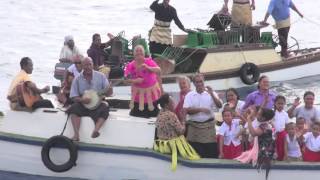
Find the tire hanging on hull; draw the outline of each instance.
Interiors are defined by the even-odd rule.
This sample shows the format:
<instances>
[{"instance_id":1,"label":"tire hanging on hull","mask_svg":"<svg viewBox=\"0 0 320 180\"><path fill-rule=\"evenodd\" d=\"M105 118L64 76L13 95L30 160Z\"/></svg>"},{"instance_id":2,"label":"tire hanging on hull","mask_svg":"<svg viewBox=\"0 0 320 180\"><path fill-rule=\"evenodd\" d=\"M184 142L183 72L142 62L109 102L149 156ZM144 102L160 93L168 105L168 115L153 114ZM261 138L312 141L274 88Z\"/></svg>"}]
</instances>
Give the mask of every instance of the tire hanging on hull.
<instances>
[{"instance_id":1,"label":"tire hanging on hull","mask_svg":"<svg viewBox=\"0 0 320 180\"><path fill-rule=\"evenodd\" d=\"M258 67L253 63L246 63L242 65L239 72L240 78L244 84L251 85L257 82L260 76L260 72Z\"/></svg>"},{"instance_id":2,"label":"tire hanging on hull","mask_svg":"<svg viewBox=\"0 0 320 180\"><path fill-rule=\"evenodd\" d=\"M61 135L57 135L50 138L45 142L42 148L41 155L42 161L47 168L55 172L63 172L67 171L76 165L76 161L78 156L78 149L74 142L65 136ZM50 158L50 149L54 147L61 147L65 148L69 151L70 157L68 161L62 164L55 164Z\"/></svg>"}]
</instances>

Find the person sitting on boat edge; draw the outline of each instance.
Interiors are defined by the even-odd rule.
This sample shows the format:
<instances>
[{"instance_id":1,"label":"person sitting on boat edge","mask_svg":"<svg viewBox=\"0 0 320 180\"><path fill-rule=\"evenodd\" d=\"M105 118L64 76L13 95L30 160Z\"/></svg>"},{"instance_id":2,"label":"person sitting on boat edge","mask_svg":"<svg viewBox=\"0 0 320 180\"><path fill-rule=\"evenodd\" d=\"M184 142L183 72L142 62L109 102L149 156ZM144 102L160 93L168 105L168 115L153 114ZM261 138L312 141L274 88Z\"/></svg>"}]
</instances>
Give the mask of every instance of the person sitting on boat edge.
<instances>
[{"instance_id":1,"label":"person sitting on boat edge","mask_svg":"<svg viewBox=\"0 0 320 180\"><path fill-rule=\"evenodd\" d=\"M88 56L93 60L94 68L94 70L98 70L99 67L105 64L105 61L107 61L109 56L109 55L104 49L108 47L112 44L114 36L112 34L108 33L108 37L111 39L109 41L105 43L101 43L101 38L100 34L96 33L92 35L92 43L90 47L87 51Z\"/></svg>"},{"instance_id":2,"label":"person sitting on boat edge","mask_svg":"<svg viewBox=\"0 0 320 180\"><path fill-rule=\"evenodd\" d=\"M52 108L54 107L50 100L44 99L39 94L46 93L50 90L49 86L43 87L45 88L40 89L33 83L29 75L30 74L32 74L33 70L33 64L32 60L28 57L23 57L20 62L21 71L15 76L11 83L8 91L7 98L9 100L10 104L10 108L13 110L23 110L28 111L43 107L46 108Z\"/></svg>"},{"instance_id":3,"label":"person sitting on boat edge","mask_svg":"<svg viewBox=\"0 0 320 180\"><path fill-rule=\"evenodd\" d=\"M219 144L219 158L224 159L233 159L237 157L242 153L241 138L242 132L243 130L242 125L242 121L238 118L234 118L234 113L232 109L226 106L222 112L223 122L218 132Z\"/></svg>"},{"instance_id":4,"label":"person sitting on boat edge","mask_svg":"<svg viewBox=\"0 0 320 180\"><path fill-rule=\"evenodd\" d=\"M172 45L172 41L170 24L173 19L175 23L181 30L186 32L186 30L183 25L179 19L177 15L176 9L170 5L169 4L170 0L163 0L163 3L158 4L159 0L155 0L150 6L150 9L155 12L155 20L154 25L150 31L149 32L149 49L154 58L154 54L160 54L168 47Z\"/></svg>"},{"instance_id":5,"label":"person sitting on boat edge","mask_svg":"<svg viewBox=\"0 0 320 180\"><path fill-rule=\"evenodd\" d=\"M300 99L298 96L294 101L294 102L291 107L287 111L290 118L296 117L297 118L303 117L307 126L308 130L309 129L312 123L316 121L320 121L320 111L314 104L315 96L314 92L310 91L306 91L303 96L304 101L304 105L301 105L300 107Z\"/></svg>"},{"instance_id":6,"label":"person sitting on boat edge","mask_svg":"<svg viewBox=\"0 0 320 180\"><path fill-rule=\"evenodd\" d=\"M216 111L222 107L222 101L210 86L205 86L204 82L204 78L203 74L196 74L193 79L194 84L196 89L188 93L185 98L184 102L183 107L188 115L187 126L187 140L192 146L199 154L203 158L218 158L218 149L217 145L215 124L214 119L214 111Z\"/></svg>"},{"instance_id":7,"label":"person sitting on boat edge","mask_svg":"<svg viewBox=\"0 0 320 180\"><path fill-rule=\"evenodd\" d=\"M75 44L73 36L69 35L64 37L64 45L61 50L60 55L59 61L62 62L72 62L72 58L76 55L82 55L79 50Z\"/></svg>"},{"instance_id":8,"label":"person sitting on boat edge","mask_svg":"<svg viewBox=\"0 0 320 180\"><path fill-rule=\"evenodd\" d=\"M183 107L185 97L191 90L191 83L190 79L186 76L179 76L177 79L177 81L179 85L180 90L179 95L179 100L175 108L175 112L178 118L181 122L186 120L186 115L184 110Z\"/></svg>"},{"instance_id":9,"label":"person sitting on boat edge","mask_svg":"<svg viewBox=\"0 0 320 180\"><path fill-rule=\"evenodd\" d=\"M290 20L290 8L294 10L301 18L303 18L303 14L298 10L292 0L270 0L270 1L267 12L266 13L264 19L261 23L262 24L268 24L266 23L270 15L271 14L275 21L275 27L278 31L279 41L280 47L281 45L281 56L285 58L289 57L289 54L287 50L288 46L288 42L287 41L291 23Z\"/></svg>"},{"instance_id":10,"label":"person sitting on boat edge","mask_svg":"<svg viewBox=\"0 0 320 180\"><path fill-rule=\"evenodd\" d=\"M302 157L301 148L299 142L299 138L296 133L296 124L293 122L289 122L291 123L286 124L286 130L287 134L285 138L284 149L284 160L287 161L302 161Z\"/></svg>"},{"instance_id":11,"label":"person sitting on boat edge","mask_svg":"<svg viewBox=\"0 0 320 180\"><path fill-rule=\"evenodd\" d=\"M61 88L58 94L57 95L58 101L64 105L64 107L65 107L72 104L73 102L71 98L70 97L70 91L72 82L75 76L76 77L81 74L82 68L82 62L84 57L81 55L77 55L73 57L73 64L67 68L67 70L65 74L64 80L62 83Z\"/></svg>"},{"instance_id":12,"label":"person sitting on boat edge","mask_svg":"<svg viewBox=\"0 0 320 180\"><path fill-rule=\"evenodd\" d=\"M251 0L251 2L250 4L250 0L233 0L232 11L231 10L232 22L232 27L238 27L242 25L248 26L252 25L252 10L255 10L255 0ZM224 4L223 9L224 12L228 12L228 4L229 0L224 0Z\"/></svg>"},{"instance_id":13,"label":"person sitting on boat edge","mask_svg":"<svg viewBox=\"0 0 320 180\"><path fill-rule=\"evenodd\" d=\"M143 46L137 45L134 49L134 60L128 64L125 68L125 76L129 79L125 81L131 84L131 94L130 109L131 107L130 115L140 117L157 117L159 110L156 102L159 98L161 94L161 90L159 84L157 76L160 75L161 71L158 65L150 58L145 58L145 54Z\"/></svg>"},{"instance_id":14,"label":"person sitting on boat edge","mask_svg":"<svg viewBox=\"0 0 320 180\"><path fill-rule=\"evenodd\" d=\"M107 96L111 95L113 92L112 88L108 80L105 75L97 71L93 70L93 63L91 57L85 57L82 64L83 70L78 77L74 79L71 86L70 97L75 103L71 105L71 106L67 111L68 114L70 114L73 127L74 131L74 136L71 138L76 141L79 141L79 135L80 121L82 116L88 116L92 118L95 124L95 127L91 135L92 138L96 138L100 135L99 131L102 126L107 119L109 115L109 107L106 103L102 102L100 104L93 101L92 97L84 96L88 90L93 90L99 93L103 93ZM95 108L89 109L84 106L90 103L96 103Z\"/></svg>"},{"instance_id":15,"label":"person sitting on boat edge","mask_svg":"<svg viewBox=\"0 0 320 180\"><path fill-rule=\"evenodd\" d=\"M172 167L171 165L172 170L176 170L178 152L183 158L192 160L196 160L200 158L199 156L192 147L186 140L184 136L185 128L185 121L180 121L174 112L174 104L173 100L168 93L164 93L158 100L157 103L160 104L161 108L156 121L157 135L158 139L155 140L154 145L154 150L163 153L167 153L172 154Z\"/></svg>"},{"instance_id":16,"label":"person sitting on boat edge","mask_svg":"<svg viewBox=\"0 0 320 180\"><path fill-rule=\"evenodd\" d=\"M267 76L263 75L259 78L258 83L258 90L255 91L247 95L246 99L245 100L245 104L243 105L242 112L244 112L249 106L253 105L257 106L261 106L265 99L267 100L267 102L265 108L271 109L274 107L274 103L276 95L277 95L275 91L269 90L269 79Z\"/></svg>"}]
</instances>

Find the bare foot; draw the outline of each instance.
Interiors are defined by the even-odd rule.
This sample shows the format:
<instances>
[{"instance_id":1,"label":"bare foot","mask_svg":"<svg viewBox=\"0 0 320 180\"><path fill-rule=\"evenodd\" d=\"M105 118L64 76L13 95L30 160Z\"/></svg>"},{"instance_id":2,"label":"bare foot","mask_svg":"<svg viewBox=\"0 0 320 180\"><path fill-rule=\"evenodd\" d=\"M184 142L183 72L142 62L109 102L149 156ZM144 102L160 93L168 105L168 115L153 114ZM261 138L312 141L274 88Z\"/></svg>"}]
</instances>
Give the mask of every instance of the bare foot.
<instances>
[{"instance_id":1,"label":"bare foot","mask_svg":"<svg viewBox=\"0 0 320 180\"><path fill-rule=\"evenodd\" d=\"M92 138L96 138L100 136L100 133L97 131L93 131L92 135L91 136Z\"/></svg>"},{"instance_id":2,"label":"bare foot","mask_svg":"<svg viewBox=\"0 0 320 180\"><path fill-rule=\"evenodd\" d=\"M80 140L78 136L74 136L70 139L73 141L79 142L79 140Z\"/></svg>"}]
</instances>

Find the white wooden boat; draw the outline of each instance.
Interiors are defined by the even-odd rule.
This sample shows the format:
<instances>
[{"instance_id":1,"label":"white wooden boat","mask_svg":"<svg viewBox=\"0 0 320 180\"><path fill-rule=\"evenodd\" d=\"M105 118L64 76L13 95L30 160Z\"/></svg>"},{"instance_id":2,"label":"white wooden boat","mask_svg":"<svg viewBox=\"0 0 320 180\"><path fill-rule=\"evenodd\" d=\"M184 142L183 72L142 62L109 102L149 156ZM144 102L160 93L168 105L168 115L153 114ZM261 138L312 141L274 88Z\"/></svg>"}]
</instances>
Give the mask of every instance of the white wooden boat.
<instances>
[{"instance_id":1,"label":"white wooden boat","mask_svg":"<svg viewBox=\"0 0 320 180\"><path fill-rule=\"evenodd\" d=\"M52 136L59 135L63 128L67 117L65 113L59 109L39 109L34 112L27 112L7 111L0 119L0 170L57 177L73 177L89 179L143 179L141 180L157 179L161 180L166 179L216 179L233 180L236 178L250 180L254 180L265 179L265 174L263 170L260 174L250 164L241 164L235 161L230 160L208 159L202 159L194 161L179 159L177 169L174 173L170 168L171 160L171 156L160 154L152 150L155 130L155 118L148 119L132 117L128 115L129 109L114 109L110 112L110 116L105 124L102 128L100 137L93 139L89 136L94 126L92 119L86 117L82 119L80 131L80 136L81 140L78 144L78 158L75 166L68 171L64 172L54 172L45 167L42 161L41 156L42 147L45 141ZM269 180L287 179L296 180L300 180L304 178L315 179L319 178L320 163L307 163L301 162L297 163L277 162L273 164L272 169L269 175ZM69 151L59 148L53 148L49 154L52 161L57 164L64 164L70 157ZM70 121L66 127L64 135L71 137L73 132Z\"/></svg>"}]
</instances>

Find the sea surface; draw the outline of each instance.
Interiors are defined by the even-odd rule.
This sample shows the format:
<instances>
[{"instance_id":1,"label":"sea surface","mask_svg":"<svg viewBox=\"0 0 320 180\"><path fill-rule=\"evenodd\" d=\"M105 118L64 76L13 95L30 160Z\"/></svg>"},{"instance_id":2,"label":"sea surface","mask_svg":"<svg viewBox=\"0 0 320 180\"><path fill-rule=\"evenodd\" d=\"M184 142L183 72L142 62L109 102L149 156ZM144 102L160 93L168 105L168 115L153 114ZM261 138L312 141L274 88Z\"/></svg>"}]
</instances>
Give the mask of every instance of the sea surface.
<instances>
[{"instance_id":1,"label":"sea surface","mask_svg":"<svg viewBox=\"0 0 320 180\"><path fill-rule=\"evenodd\" d=\"M152 26L154 19L154 14L148 9L153 0L68 0L64 1L60 0L0 0L0 111L4 111L8 109L6 97L10 81L20 69L19 63L21 58L25 56L31 57L34 63L34 70L32 76L33 80L40 86L51 85L57 85L59 82L53 78L54 65L58 60L60 51L63 45L64 36L69 35L73 35L76 44L84 54L91 44L91 38L94 33L100 33L102 36L102 41L108 41L107 34L108 32L116 34L124 30L126 39L130 39L135 35L141 34L142 37L147 38L148 31ZM304 14L305 18L301 19L292 11L292 24L290 34L299 41L300 48L308 48L320 46L320 15L319 11L320 7L320 0L293 0L297 7ZM207 23L215 12L219 11L222 6L223 0L171 0L171 4L177 9L178 15L185 27L191 29L196 28L207 29ZM320 76L315 76L296 80L277 83L273 85L273 89L287 96L290 104L294 97L302 95L305 90L312 90L317 94L316 103L319 103ZM256 3L256 9L253 13L253 22L261 21L264 17L269 0L258 0ZM0 171L0 179L46 179L43 177L35 177ZM180 30L172 23L173 34L182 34L185 33ZM276 32L271 26L262 30ZM268 22L273 23L273 19L270 17ZM116 92L120 94L126 92Z\"/></svg>"}]
</instances>

